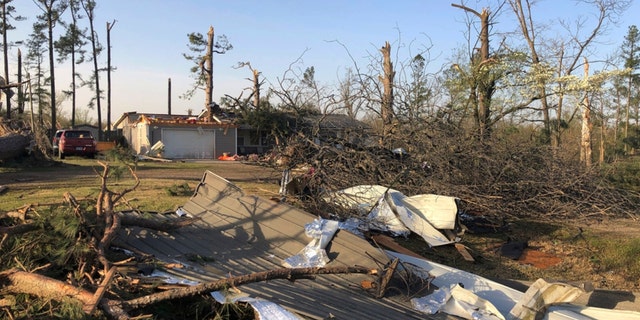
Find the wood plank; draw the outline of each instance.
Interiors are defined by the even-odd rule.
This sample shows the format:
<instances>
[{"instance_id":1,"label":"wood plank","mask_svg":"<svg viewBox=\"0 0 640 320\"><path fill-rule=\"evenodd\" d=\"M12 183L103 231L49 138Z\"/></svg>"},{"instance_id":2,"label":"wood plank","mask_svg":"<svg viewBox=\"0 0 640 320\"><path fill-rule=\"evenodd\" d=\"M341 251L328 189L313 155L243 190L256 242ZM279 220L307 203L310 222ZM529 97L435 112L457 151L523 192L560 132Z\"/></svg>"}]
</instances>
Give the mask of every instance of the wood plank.
<instances>
[{"instance_id":1,"label":"wood plank","mask_svg":"<svg viewBox=\"0 0 640 320\"><path fill-rule=\"evenodd\" d=\"M110 284L115 273L118 267L112 266L107 273L101 284L99 286L94 294L93 298L91 303L83 306L83 311L88 315L92 314L100 300L101 300L106 290Z\"/></svg>"},{"instance_id":2,"label":"wood plank","mask_svg":"<svg viewBox=\"0 0 640 320\"><path fill-rule=\"evenodd\" d=\"M469 252L467 247L460 243L455 243L454 245L457 250L462 256L465 260L471 262L475 262L475 260L471 254Z\"/></svg>"}]
</instances>

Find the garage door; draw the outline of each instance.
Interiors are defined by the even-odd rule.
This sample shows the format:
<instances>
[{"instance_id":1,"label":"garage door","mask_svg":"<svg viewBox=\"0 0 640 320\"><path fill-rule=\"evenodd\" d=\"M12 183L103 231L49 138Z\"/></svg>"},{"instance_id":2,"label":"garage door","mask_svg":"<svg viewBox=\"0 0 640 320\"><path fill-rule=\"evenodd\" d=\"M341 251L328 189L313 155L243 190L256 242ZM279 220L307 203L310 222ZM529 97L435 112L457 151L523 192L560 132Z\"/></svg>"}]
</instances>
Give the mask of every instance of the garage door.
<instances>
[{"instance_id":1,"label":"garage door","mask_svg":"<svg viewBox=\"0 0 640 320\"><path fill-rule=\"evenodd\" d=\"M214 159L214 146L215 136L213 130L207 130L201 129L199 130L195 129L162 129L162 141L165 146L164 155L166 158L177 159Z\"/></svg>"}]
</instances>

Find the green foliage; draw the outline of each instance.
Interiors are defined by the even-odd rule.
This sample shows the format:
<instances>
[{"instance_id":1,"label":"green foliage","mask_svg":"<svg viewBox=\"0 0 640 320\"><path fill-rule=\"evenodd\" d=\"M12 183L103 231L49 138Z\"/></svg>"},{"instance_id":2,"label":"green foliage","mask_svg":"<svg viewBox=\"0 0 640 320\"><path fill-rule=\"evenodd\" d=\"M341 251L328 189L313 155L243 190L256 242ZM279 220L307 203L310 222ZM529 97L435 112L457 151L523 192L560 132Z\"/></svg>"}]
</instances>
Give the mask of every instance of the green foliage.
<instances>
[{"instance_id":1,"label":"green foliage","mask_svg":"<svg viewBox=\"0 0 640 320\"><path fill-rule=\"evenodd\" d=\"M194 191L188 184L189 183L185 182L181 184L175 184L166 189L168 195L171 196L189 196L193 195Z\"/></svg>"},{"instance_id":2,"label":"green foliage","mask_svg":"<svg viewBox=\"0 0 640 320\"><path fill-rule=\"evenodd\" d=\"M289 135L291 131L290 124L293 120L290 115L284 112L272 109L262 109L252 110L245 113L242 120L242 123L248 124L254 128L267 132L275 139L282 139Z\"/></svg>"},{"instance_id":3,"label":"green foliage","mask_svg":"<svg viewBox=\"0 0 640 320\"><path fill-rule=\"evenodd\" d=\"M632 190L640 193L640 161L634 157L627 160L607 165L602 167L603 173L607 180L618 188Z\"/></svg>"},{"instance_id":4,"label":"green foliage","mask_svg":"<svg viewBox=\"0 0 640 320\"><path fill-rule=\"evenodd\" d=\"M589 238L590 245L593 246L595 254L592 258L593 261L597 262L598 266L604 270L601 271L612 271L616 273L623 274L628 281L636 283L640 280L640 259L637 258L640 256L640 238L629 238L617 239L598 237Z\"/></svg>"},{"instance_id":5,"label":"green foliage","mask_svg":"<svg viewBox=\"0 0 640 320\"><path fill-rule=\"evenodd\" d=\"M131 150L125 146L124 147L118 146L117 147L109 150L104 153L106 160L110 162L115 162L130 165L134 165L135 156Z\"/></svg>"},{"instance_id":6,"label":"green foliage","mask_svg":"<svg viewBox=\"0 0 640 320\"><path fill-rule=\"evenodd\" d=\"M193 88L184 93L182 97L186 99L191 98L195 93L197 89L202 89L206 81L206 76L205 72L202 72L201 62L214 58L211 56L207 56L208 39L203 34L196 32L187 34L189 53L183 53L183 57L187 60L193 63L190 69L191 75L194 80ZM213 50L211 53L223 54L234 48L226 36L226 35L220 35L214 43L211 44Z\"/></svg>"},{"instance_id":7,"label":"green foliage","mask_svg":"<svg viewBox=\"0 0 640 320\"><path fill-rule=\"evenodd\" d=\"M4 308L4 310L0 310L0 318L5 319L87 319L86 315L82 310L82 305L76 300L68 298L62 298L61 302L43 300L24 294L19 294L14 296L4 296L5 299L11 299L15 304L10 308L11 315L3 312L9 312L9 308Z\"/></svg>"},{"instance_id":8,"label":"green foliage","mask_svg":"<svg viewBox=\"0 0 640 320\"><path fill-rule=\"evenodd\" d=\"M63 266L62 269L53 268L55 274L75 269L81 261L85 261L92 251L87 239L80 235L87 234L88 225L93 223L85 219L91 218L91 214L80 216L76 215L69 207L53 207L45 210L39 210L33 223L38 226L38 230L27 233L20 237L10 237L0 250L0 265L4 269L15 267L23 268L29 270L51 263L56 266ZM87 210L91 209L91 205L83 204Z\"/></svg>"},{"instance_id":9,"label":"green foliage","mask_svg":"<svg viewBox=\"0 0 640 320\"><path fill-rule=\"evenodd\" d=\"M636 25L632 25L628 27L628 32L621 47L622 55L623 60L624 58L624 67L629 68L635 71L640 68L640 33ZM636 78L639 75L635 75Z\"/></svg>"}]
</instances>

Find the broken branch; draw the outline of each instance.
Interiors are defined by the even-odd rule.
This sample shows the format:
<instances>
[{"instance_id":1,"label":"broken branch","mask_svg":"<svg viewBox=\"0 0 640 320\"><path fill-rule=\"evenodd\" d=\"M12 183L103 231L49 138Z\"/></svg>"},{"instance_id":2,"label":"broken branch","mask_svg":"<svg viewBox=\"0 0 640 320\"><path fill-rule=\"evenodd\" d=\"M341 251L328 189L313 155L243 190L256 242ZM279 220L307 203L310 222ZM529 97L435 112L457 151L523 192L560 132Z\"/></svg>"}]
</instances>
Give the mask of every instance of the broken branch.
<instances>
[{"instance_id":1,"label":"broken branch","mask_svg":"<svg viewBox=\"0 0 640 320\"><path fill-rule=\"evenodd\" d=\"M322 274L338 274L351 273L376 274L377 270L358 266L352 267L340 267L320 268L316 267L308 268L284 268L228 278L201 284L195 286L167 291L149 295L124 302L125 308L135 309L144 307L161 301L192 296L204 293L245 284L277 279L286 279L293 280L303 276Z\"/></svg>"}]
</instances>

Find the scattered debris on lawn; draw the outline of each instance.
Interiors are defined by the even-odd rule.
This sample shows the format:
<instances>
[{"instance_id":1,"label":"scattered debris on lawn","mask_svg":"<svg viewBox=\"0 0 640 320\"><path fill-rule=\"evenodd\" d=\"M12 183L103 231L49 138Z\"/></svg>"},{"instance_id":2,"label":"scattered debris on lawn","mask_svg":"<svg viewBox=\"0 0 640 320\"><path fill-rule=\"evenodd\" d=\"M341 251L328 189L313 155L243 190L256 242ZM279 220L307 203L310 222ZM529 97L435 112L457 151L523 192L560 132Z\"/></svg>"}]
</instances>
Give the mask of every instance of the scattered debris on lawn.
<instances>
[{"instance_id":1,"label":"scattered debris on lawn","mask_svg":"<svg viewBox=\"0 0 640 320\"><path fill-rule=\"evenodd\" d=\"M362 185L327 194L325 200L341 204L345 209L359 211L358 215L339 220L316 216L283 202L275 202L246 194L232 183L208 171L204 174L191 199L173 213L148 217L135 210L114 212L114 204L125 194L135 189L140 182L136 175L136 185L118 193L107 187L108 165L104 164L97 214L106 216L104 230L96 251L97 260L103 266L91 290L29 272L13 269L0 272L0 282L5 283L3 290L26 293L50 299L60 299L59 292L82 303L84 313L91 314L100 307L111 317L128 318L127 312L166 300L208 293L220 303L249 303L259 318L296 319L358 318L423 319L426 314L443 313L468 319L639 319L640 312L608 309L571 304L578 297L593 290L589 284L570 284L539 279L523 292L468 272L427 260L410 250L398 246L389 234L396 237L417 234L431 247L451 245L468 261L475 261L468 248L459 241L465 230L458 198L427 194L408 197L393 188L377 185ZM560 258L541 254L525 242L513 241L499 247L501 254L518 261L543 268L560 262ZM112 282L123 281L155 291L148 295L127 300L112 296L105 297ZM119 248L131 257L119 262L108 262L105 248ZM39 293L33 284L20 289L20 281L27 279L27 284L43 282L58 289ZM79 202L69 193L64 197L79 216L83 216ZM30 208L26 207L16 213L24 216ZM284 187L292 182L283 175ZM493 225L485 230L495 230L503 226ZM308 178L313 179L315 171L309 171ZM469 219L484 225L482 219Z\"/></svg>"},{"instance_id":2,"label":"scattered debris on lawn","mask_svg":"<svg viewBox=\"0 0 640 320\"><path fill-rule=\"evenodd\" d=\"M236 155L238 154L230 155L225 152L220 157L219 155L218 160L227 161L235 161L240 160L240 156Z\"/></svg>"},{"instance_id":3,"label":"scattered debris on lawn","mask_svg":"<svg viewBox=\"0 0 640 320\"><path fill-rule=\"evenodd\" d=\"M373 278L355 274L317 278L310 282L303 278L293 282L274 280L264 283L245 285L211 293L220 302L247 302L259 313L266 317L273 315L283 319L296 319L300 317L319 319L328 317L421 319L424 313L445 313L468 319L491 319L550 318L569 317L573 319L638 319L640 312L614 310L569 304L581 295L591 290L588 285L576 285L538 280L525 293L471 273L429 261L410 251L394 245L393 239L381 234L373 235L371 239L376 244L392 250L383 251L367 242L360 233L351 234L348 222L319 218L281 202L274 202L246 195L236 186L210 172L206 172L193 197L180 208L180 213L197 219L198 223L166 233L143 230L135 227L124 230L118 235L127 245L144 251L160 261L172 261L185 267L164 270L169 276L201 283L206 280L225 279L228 275L271 270L284 264L298 269L355 265L374 266L378 270ZM382 206L378 200L393 201L394 205L404 203L390 196L389 188L372 187L382 191L379 198L371 197L367 207L357 201L351 203L369 213ZM184 251L211 257L211 261L204 262L198 266L185 260ZM400 213L397 207L389 206L394 215L418 216L407 208L405 213ZM451 242L462 249L466 249L461 243Z\"/></svg>"}]
</instances>

